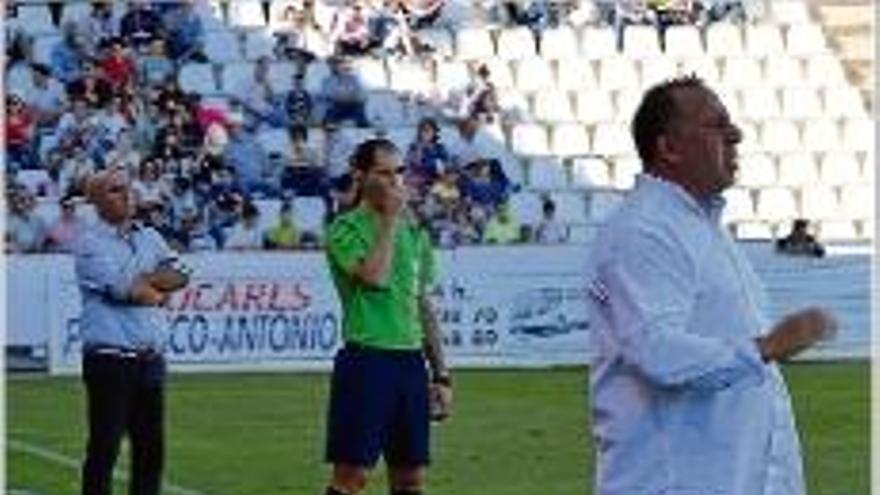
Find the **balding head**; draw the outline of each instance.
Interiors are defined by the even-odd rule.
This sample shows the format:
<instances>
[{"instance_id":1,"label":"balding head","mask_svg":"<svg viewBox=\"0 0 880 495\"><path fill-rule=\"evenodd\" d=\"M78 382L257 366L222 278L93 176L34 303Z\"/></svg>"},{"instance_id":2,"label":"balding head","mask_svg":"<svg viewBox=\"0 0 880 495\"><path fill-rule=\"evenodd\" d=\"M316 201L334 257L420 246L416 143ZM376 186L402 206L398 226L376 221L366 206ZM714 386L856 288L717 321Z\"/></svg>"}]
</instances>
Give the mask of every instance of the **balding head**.
<instances>
[{"instance_id":1,"label":"balding head","mask_svg":"<svg viewBox=\"0 0 880 495\"><path fill-rule=\"evenodd\" d=\"M84 189L88 200L94 205L100 217L108 223L118 225L128 222L133 214L133 203L127 175L122 169L113 168L93 174L85 179Z\"/></svg>"}]
</instances>

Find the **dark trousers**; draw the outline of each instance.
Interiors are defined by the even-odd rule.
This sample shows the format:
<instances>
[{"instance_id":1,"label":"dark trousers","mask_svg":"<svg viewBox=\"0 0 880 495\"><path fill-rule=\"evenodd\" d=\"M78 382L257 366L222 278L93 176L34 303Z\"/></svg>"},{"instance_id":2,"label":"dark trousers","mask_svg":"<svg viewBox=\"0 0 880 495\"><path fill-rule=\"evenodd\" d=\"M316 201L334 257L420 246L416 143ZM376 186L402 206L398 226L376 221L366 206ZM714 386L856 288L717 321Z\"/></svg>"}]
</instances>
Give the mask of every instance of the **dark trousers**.
<instances>
[{"instance_id":1,"label":"dark trousers","mask_svg":"<svg viewBox=\"0 0 880 495\"><path fill-rule=\"evenodd\" d=\"M87 452L82 474L82 495L109 495L112 491L112 474L123 435L127 434L130 440L131 472L129 487L129 495L158 495L164 459L164 389L165 361L159 354L133 357L123 357L86 352L83 359L83 377L87 394L88 432Z\"/></svg>"}]
</instances>

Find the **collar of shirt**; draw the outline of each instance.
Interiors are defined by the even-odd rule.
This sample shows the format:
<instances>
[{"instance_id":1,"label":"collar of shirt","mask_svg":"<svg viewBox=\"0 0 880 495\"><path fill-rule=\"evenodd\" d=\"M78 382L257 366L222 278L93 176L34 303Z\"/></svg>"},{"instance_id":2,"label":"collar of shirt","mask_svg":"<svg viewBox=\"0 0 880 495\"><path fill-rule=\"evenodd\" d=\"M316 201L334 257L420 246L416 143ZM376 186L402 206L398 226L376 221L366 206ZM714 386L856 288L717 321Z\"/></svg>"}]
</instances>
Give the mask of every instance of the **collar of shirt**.
<instances>
[{"instance_id":1,"label":"collar of shirt","mask_svg":"<svg viewBox=\"0 0 880 495\"><path fill-rule=\"evenodd\" d=\"M722 195L718 194L714 195L703 201L699 201L678 184L651 174L643 173L636 176L636 188L654 191L675 198L684 206L701 215L705 216L714 223L720 223L721 216L726 202Z\"/></svg>"},{"instance_id":2,"label":"collar of shirt","mask_svg":"<svg viewBox=\"0 0 880 495\"><path fill-rule=\"evenodd\" d=\"M93 228L96 233L104 236L118 238L124 240L128 240L132 234L140 229L140 226L134 221L129 222L128 227L118 226L112 225L102 218L99 215L93 223Z\"/></svg>"}]
</instances>

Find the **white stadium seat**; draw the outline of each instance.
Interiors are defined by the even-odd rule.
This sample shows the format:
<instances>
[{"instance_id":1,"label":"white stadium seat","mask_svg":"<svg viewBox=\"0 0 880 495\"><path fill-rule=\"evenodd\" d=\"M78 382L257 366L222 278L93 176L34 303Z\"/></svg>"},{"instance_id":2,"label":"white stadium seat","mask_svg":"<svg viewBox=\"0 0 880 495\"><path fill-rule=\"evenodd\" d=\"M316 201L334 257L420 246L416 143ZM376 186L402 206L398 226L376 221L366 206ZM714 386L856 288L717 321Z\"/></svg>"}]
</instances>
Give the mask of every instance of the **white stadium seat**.
<instances>
[{"instance_id":1,"label":"white stadium seat","mask_svg":"<svg viewBox=\"0 0 880 495\"><path fill-rule=\"evenodd\" d=\"M629 189L634 186L636 176L642 172L642 166L640 158L634 154L625 154L614 157L612 161L612 172L614 187L621 189Z\"/></svg>"},{"instance_id":2,"label":"white stadium seat","mask_svg":"<svg viewBox=\"0 0 880 495\"><path fill-rule=\"evenodd\" d=\"M724 192L724 196L726 203L723 213L723 222L726 223L753 219L755 214L753 201L751 193L748 189L740 188L730 188Z\"/></svg>"},{"instance_id":3,"label":"white stadium seat","mask_svg":"<svg viewBox=\"0 0 880 495\"><path fill-rule=\"evenodd\" d=\"M854 151L868 152L873 150L874 146L874 129L875 131L874 121L870 118L867 117L863 118L849 119L844 122L842 142L843 149Z\"/></svg>"},{"instance_id":4,"label":"white stadium seat","mask_svg":"<svg viewBox=\"0 0 880 495\"><path fill-rule=\"evenodd\" d=\"M576 93L576 112L578 121L585 123L593 123L609 121L613 120L615 113L612 96L610 92L595 90L583 90Z\"/></svg>"},{"instance_id":5,"label":"white stadium seat","mask_svg":"<svg viewBox=\"0 0 880 495\"><path fill-rule=\"evenodd\" d=\"M562 157L584 155L590 153L590 140L588 131L583 125L575 123L567 123L554 126L551 131L550 142L551 151L554 155Z\"/></svg>"},{"instance_id":6,"label":"white stadium seat","mask_svg":"<svg viewBox=\"0 0 880 495\"><path fill-rule=\"evenodd\" d=\"M230 2L228 12L230 25L243 28L261 28L267 26L267 20L264 14L260 0L238 0L234 2Z\"/></svg>"},{"instance_id":7,"label":"white stadium seat","mask_svg":"<svg viewBox=\"0 0 880 495\"><path fill-rule=\"evenodd\" d=\"M811 219L835 219L840 217L840 205L836 190L830 186L820 185L814 185L805 187L801 190L801 217Z\"/></svg>"},{"instance_id":8,"label":"white stadium seat","mask_svg":"<svg viewBox=\"0 0 880 495\"><path fill-rule=\"evenodd\" d=\"M262 146L266 154L277 153L287 156L289 156L291 151L291 146L290 139L286 130L284 129L269 129L261 131L257 134L257 140Z\"/></svg>"},{"instance_id":9,"label":"white stadium seat","mask_svg":"<svg viewBox=\"0 0 880 495\"><path fill-rule=\"evenodd\" d=\"M543 31L540 41L540 51L543 58L555 60L565 59L569 59L577 57L579 52L579 46L577 33L569 26L561 26Z\"/></svg>"},{"instance_id":10,"label":"white stadium seat","mask_svg":"<svg viewBox=\"0 0 880 495\"><path fill-rule=\"evenodd\" d=\"M326 206L324 200L318 197L295 197L293 204L294 217L298 227L303 230L316 234L322 237L324 228L324 221L326 214Z\"/></svg>"},{"instance_id":11,"label":"white stadium seat","mask_svg":"<svg viewBox=\"0 0 880 495\"><path fill-rule=\"evenodd\" d=\"M614 92L614 97L616 112L614 120L627 125L632 121L643 94L641 90L633 88L628 89L624 89Z\"/></svg>"},{"instance_id":12,"label":"white stadium seat","mask_svg":"<svg viewBox=\"0 0 880 495\"><path fill-rule=\"evenodd\" d=\"M30 35L37 37L48 34L54 34L59 31L54 24L52 18L48 5L32 3L30 4L19 5L17 9L17 23L20 28Z\"/></svg>"},{"instance_id":13,"label":"white stadium seat","mask_svg":"<svg viewBox=\"0 0 880 495\"><path fill-rule=\"evenodd\" d=\"M726 57L735 56L743 53L743 39L741 29L737 25L729 23L712 23L706 30L706 53L711 56L716 57Z\"/></svg>"},{"instance_id":14,"label":"white stadium seat","mask_svg":"<svg viewBox=\"0 0 880 495\"><path fill-rule=\"evenodd\" d=\"M773 229L771 225L765 222L758 221L744 222L738 222L736 225L736 237L740 240L761 240L766 241L774 238Z\"/></svg>"},{"instance_id":15,"label":"white stadium seat","mask_svg":"<svg viewBox=\"0 0 880 495\"><path fill-rule=\"evenodd\" d=\"M588 60L584 58L570 58L557 61L557 88L563 90L578 91L584 89L595 89L598 85L592 63Z\"/></svg>"},{"instance_id":16,"label":"white stadium seat","mask_svg":"<svg viewBox=\"0 0 880 495\"><path fill-rule=\"evenodd\" d=\"M572 185L580 188L612 187L613 183L610 174L610 168L608 162L598 158L585 157L573 159L571 172L572 176Z\"/></svg>"},{"instance_id":17,"label":"white stadium seat","mask_svg":"<svg viewBox=\"0 0 880 495\"><path fill-rule=\"evenodd\" d=\"M824 220L819 223L818 234L819 241L850 241L859 238L854 222L845 220Z\"/></svg>"},{"instance_id":18,"label":"white stadium seat","mask_svg":"<svg viewBox=\"0 0 880 495\"><path fill-rule=\"evenodd\" d=\"M623 200L623 196L619 193L612 191L593 190L589 193L587 198L588 208L588 216L591 221L603 221L618 208Z\"/></svg>"},{"instance_id":19,"label":"white stadium seat","mask_svg":"<svg viewBox=\"0 0 880 495\"><path fill-rule=\"evenodd\" d=\"M773 0L770 4L771 10L770 14L773 20L781 24L801 24L810 22L810 16L806 5L803 0Z\"/></svg>"},{"instance_id":20,"label":"white stadium seat","mask_svg":"<svg viewBox=\"0 0 880 495\"><path fill-rule=\"evenodd\" d=\"M244 56L246 60L255 61L261 57L274 57L274 51L275 41L273 37L262 31L248 31L245 37Z\"/></svg>"},{"instance_id":21,"label":"white stadium seat","mask_svg":"<svg viewBox=\"0 0 880 495\"><path fill-rule=\"evenodd\" d=\"M253 81L254 68L254 64L247 62L242 62L238 63L231 63L224 65L221 78L222 84L222 89L225 94L242 98L247 97L244 93L247 89L248 82Z\"/></svg>"},{"instance_id":22,"label":"white stadium seat","mask_svg":"<svg viewBox=\"0 0 880 495\"><path fill-rule=\"evenodd\" d=\"M827 41L820 25L818 24L797 24L789 27L787 35L786 46L786 50L789 55L796 56L809 56L827 53L828 49Z\"/></svg>"},{"instance_id":23,"label":"white stadium seat","mask_svg":"<svg viewBox=\"0 0 880 495\"><path fill-rule=\"evenodd\" d=\"M486 66L490 73L490 79L496 87L498 89L512 89L516 87L513 69L510 62L496 58L490 58L482 62Z\"/></svg>"},{"instance_id":24,"label":"white stadium seat","mask_svg":"<svg viewBox=\"0 0 880 495\"><path fill-rule=\"evenodd\" d=\"M90 17L92 9L91 4L86 2L70 2L63 5L63 9L61 14L60 25L62 26L70 22L78 23L86 20Z\"/></svg>"},{"instance_id":25,"label":"white stadium seat","mask_svg":"<svg viewBox=\"0 0 880 495\"><path fill-rule=\"evenodd\" d=\"M743 88L759 86L763 83L763 76L761 66L757 59L745 57L733 57L727 58L723 66L721 81L722 85L729 88Z\"/></svg>"},{"instance_id":26,"label":"white stadium seat","mask_svg":"<svg viewBox=\"0 0 880 495\"><path fill-rule=\"evenodd\" d=\"M463 92L471 82L471 77L469 68L464 62L456 61L439 61L435 68L435 85L442 95L447 98L452 94L459 92ZM497 89L502 87L495 83ZM496 77L491 77L494 83Z\"/></svg>"},{"instance_id":27,"label":"white stadium seat","mask_svg":"<svg viewBox=\"0 0 880 495\"><path fill-rule=\"evenodd\" d=\"M739 160L739 164L738 181L740 185L753 188L770 186L776 184L778 176L776 163L769 155L761 153L762 154L751 154L742 156Z\"/></svg>"},{"instance_id":28,"label":"white stadium seat","mask_svg":"<svg viewBox=\"0 0 880 495\"><path fill-rule=\"evenodd\" d=\"M785 154L780 157L778 167L779 177L777 183L784 186L795 186L817 184L819 183L819 174L818 165L811 153L798 152Z\"/></svg>"},{"instance_id":29,"label":"white stadium seat","mask_svg":"<svg viewBox=\"0 0 880 495\"><path fill-rule=\"evenodd\" d=\"M274 227L278 219L281 206L281 201L276 199L259 199L254 201L254 205L257 209L259 211L258 224L260 231L265 233L268 230Z\"/></svg>"},{"instance_id":30,"label":"white stadium seat","mask_svg":"<svg viewBox=\"0 0 880 495\"><path fill-rule=\"evenodd\" d=\"M573 108L571 95L566 91L545 90L535 94L533 107L535 116L538 120L550 123L563 123L575 121L575 114Z\"/></svg>"},{"instance_id":31,"label":"white stadium seat","mask_svg":"<svg viewBox=\"0 0 880 495\"><path fill-rule=\"evenodd\" d=\"M282 92L288 91L292 88L293 84L294 75L298 73L299 69L295 63L291 62L275 62L270 64L268 78L272 87L275 91Z\"/></svg>"},{"instance_id":32,"label":"white stadium seat","mask_svg":"<svg viewBox=\"0 0 880 495\"><path fill-rule=\"evenodd\" d=\"M524 155L536 156L549 155L549 150L548 137L545 127L537 124L516 124L511 131L511 149L514 153Z\"/></svg>"},{"instance_id":33,"label":"white stadium seat","mask_svg":"<svg viewBox=\"0 0 880 495\"><path fill-rule=\"evenodd\" d=\"M530 159L528 168L529 172L529 187L533 189L542 190L555 190L567 188L568 183L563 165L557 158L545 157Z\"/></svg>"},{"instance_id":34,"label":"white stadium seat","mask_svg":"<svg viewBox=\"0 0 880 495\"><path fill-rule=\"evenodd\" d=\"M800 147L800 138L798 128L793 122L784 120L772 120L764 123L761 132L761 144L767 151L780 153L797 151Z\"/></svg>"},{"instance_id":35,"label":"white stadium seat","mask_svg":"<svg viewBox=\"0 0 880 495\"><path fill-rule=\"evenodd\" d=\"M739 92L732 88L722 87L715 92L719 98L734 122L738 122L742 117L742 104Z\"/></svg>"},{"instance_id":36,"label":"white stadium seat","mask_svg":"<svg viewBox=\"0 0 880 495\"><path fill-rule=\"evenodd\" d=\"M636 88L639 84L638 70L634 62L628 58L617 56L603 59L599 65L599 85L601 89L608 90L627 88Z\"/></svg>"},{"instance_id":37,"label":"white stadium seat","mask_svg":"<svg viewBox=\"0 0 880 495\"><path fill-rule=\"evenodd\" d=\"M523 191L512 195L509 200L509 205L514 217L522 223L533 225L538 223L541 219L541 213L542 203L540 195L527 191Z\"/></svg>"},{"instance_id":38,"label":"white stadium seat","mask_svg":"<svg viewBox=\"0 0 880 495\"><path fill-rule=\"evenodd\" d=\"M767 86L784 88L791 87L801 87L805 85L805 73L802 61L800 59L783 55L777 55L767 59L765 62L764 81Z\"/></svg>"},{"instance_id":39,"label":"white stadium seat","mask_svg":"<svg viewBox=\"0 0 880 495\"><path fill-rule=\"evenodd\" d=\"M367 116L373 127L382 129L386 129L396 125L404 120L403 109L399 95L393 92L383 91L371 91L368 96L366 108Z\"/></svg>"},{"instance_id":40,"label":"white stadium seat","mask_svg":"<svg viewBox=\"0 0 880 495\"><path fill-rule=\"evenodd\" d=\"M321 90L324 78L331 73L327 63L321 60L316 60L309 64L307 69L305 81L305 86L308 91L313 94L318 94Z\"/></svg>"},{"instance_id":41,"label":"white stadium seat","mask_svg":"<svg viewBox=\"0 0 880 495\"><path fill-rule=\"evenodd\" d=\"M609 57L618 55L617 48L617 35L611 27L587 27L582 31L580 53L584 56L591 60L602 60Z\"/></svg>"},{"instance_id":42,"label":"white stadium seat","mask_svg":"<svg viewBox=\"0 0 880 495\"><path fill-rule=\"evenodd\" d=\"M710 86L715 86L720 79L720 73L718 64L715 58L707 56L706 57L692 58L682 60L679 71L680 75L689 75L694 74L702 79Z\"/></svg>"},{"instance_id":43,"label":"white stadium seat","mask_svg":"<svg viewBox=\"0 0 880 495\"><path fill-rule=\"evenodd\" d=\"M845 85L840 86L828 87L823 89L824 113L827 117L864 117L867 113L864 101L860 92L855 88Z\"/></svg>"},{"instance_id":44,"label":"white stadium seat","mask_svg":"<svg viewBox=\"0 0 880 495\"><path fill-rule=\"evenodd\" d=\"M875 198L873 186L868 184L850 184L842 187L840 197L841 197L840 212L844 218L855 219L863 219L874 218L875 214Z\"/></svg>"},{"instance_id":45,"label":"white stadium seat","mask_svg":"<svg viewBox=\"0 0 880 495\"><path fill-rule=\"evenodd\" d=\"M193 92L205 95L216 93L218 90L211 64L203 63L187 63L181 67L178 76L178 83L183 91L188 92Z\"/></svg>"},{"instance_id":46,"label":"white stadium seat","mask_svg":"<svg viewBox=\"0 0 880 495\"><path fill-rule=\"evenodd\" d=\"M738 121L737 123L742 135L742 139L738 146L739 153L754 153L763 152L760 142L760 134L757 125L754 123L746 121Z\"/></svg>"},{"instance_id":47,"label":"white stadium seat","mask_svg":"<svg viewBox=\"0 0 880 495\"><path fill-rule=\"evenodd\" d=\"M745 51L749 56L757 58L773 57L785 54L785 45L782 34L778 26L774 24L761 23L761 24L745 25Z\"/></svg>"},{"instance_id":48,"label":"white stadium seat","mask_svg":"<svg viewBox=\"0 0 880 495\"><path fill-rule=\"evenodd\" d=\"M29 94L33 87L33 77L31 67L25 64L16 64L10 67L7 67L5 75L5 89L8 95L13 93L23 97Z\"/></svg>"},{"instance_id":49,"label":"white stadium seat","mask_svg":"<svg viewBox=\"0 0 880 495\"><path fill-rule=\"evenodd\" d=\"M526 27L516 27L518 28L505 29L500 32L497 37L497 56L505 60L517 60L536 56L536 45L534 36L531 30Z\"/></svg>"},{"instance_id":50,"label":"white stadium seat","mask_svg":"<svg viewBox=\"0 0 880 495\"><path fill-rule=\"evenodd\" d=\"M363 84L367 87L373 89L386 89L389 83L389 79L384 62L380 59L375 59L363 57L353 60L353 66L355 71Z\"/></svg>"},{"instance_id":51,"label":"white stadium seat","mask_svg":"<svg viewBox=\"0 0 880 495\"><path fill-rule=\"evenodd\" d=\"M465 28L458 31L456 35L456 44L457 58L461 60L481 60L494 57L495 53L494 44L489 31L483 28Z\"/></svg>"},{"instance_id":52,"label":"white stadium seat","mask_svg":"<svg viewBox=\"0 0 880 495\"><path fill-rule=\"evenodd\" d=\"M840 152L826 153L822 158L820 164L820 179L823 184L834 185L854 184L858 182L860 177L859 161L853 152Z\"/></svg>"},{"instance_id":53,"label":"white stadium seat","mask_svg":"<svg viewBox=\"0 0 880 495\"><path fill-rule=\"evenodd\" d=\"M307 28L304 35L306 50L310 51L318 57L324 59L329 57L333 54L334 48L328 36L322 32L311 28ZM319 1L316 5L322 5Z\"/></svg>"},{"instance_id":54,"label":"white stadium seat","mask_svg":"<svg viewBox=\"0 0 880 495\"><path fill-rule=\"evenodd\" d=\"M801 139L803 148L808 151L830 151L839 150L841 145L841 138L840 127L836 121L826 118L819 119L811 119L805 122Z\"/></svg>"},{"instance_id":55,"label":"white stadium seat","mask_svg":"<svg viewBox=\"0 0 880 495\"><path fill-rule=\"evenodd\" d=\"M555 83L555 78L553 69L549 61L538 57L532 57L530 58L524 58L513 63L516 79L516 87L521 91L531 92L552 89Z\"/></svg>"},{"instance_id":56,"label":"white stadium seat","mask_svg":"<svg viewBox=\"0 0 880 495\"><path fill-rule=\"evenodd\" d=\"M650 59L641 60L641 73L640 80L642 88L649 88L659 83L676 77L677 73L677 65L674 61L667 57L658 57Z\"/></svg>"},{"instance_id":57,"label":"white stadium seat","mask_svg":"<svg viewBox=\"0 0 880 495\"><path fill-rule=\"evenodd\" d=\"M634 146L626 125L605 122L597 125L594 132L592 149L595 154L607 157L630 153L634 151Z\"/></svg>"},{"instance_id":58,"label":"white stadium seat","mask_svg":"<svg viewBox=\"0 0 880 495\"><path fill-rule=\"evenodd\" d=\"M49 35L42 35L35 38L33 48L33 52L34 62L40 63L51 66L51 53L54 48L62 39L61 35L55 34Z\"/></svg>"},{"instance_id":59,"label":"white stadium seat","mask_svg":"<svg viewBox=\"0 0 880 495\"><path fill-rule=\"evenodd\" d=\"M556 216L559 221L566 223L584 223L587 219L587 204L583 194L575 192L567 192L563 193L558 192L550 195L556 206Z\"/></svg>"},{"instance_id":60,"label":"white stadium seat","mask_svg":"<svg viewBox=\"0 0 880 495\"><path fill-rule=\"evenodd\" d=\"M840 59L835 55L827 54L829 55L818 55L810 57L806 63L806 82L813 86L832 87L848 86L847 79L843 65Z\"/></svg>"},{"instance_id":61,"label":"white stadium seat","mask_svg":"<svg viewBox=\"0 0 880 495\"><path fill-rule=\"evenodd\" d=\"M623 32L623 51L626 57L636 59L644 59L661 56L661 54L658 31L653 26L631 25L625 28Z\"/></svg>"},{"instance_id":62,"label":"white stadium seat","mask_svg":"<svg viewBox=\"0 0 880 495\"><path fill-rule=\"evenodd\" d=\"M741 90L742 102L742 106L741 113L743 117L753 120L762 120L779 117L781 114L781 110L778 93L774 88L767 86L760 86Z\"/></svg>"},{"instance_id":63,"label":"white stadium seat","mask_svg":"<svg viewBox=\"0 0 880 495\"><path fill-rule=\"evenodd\" d=\"M756 207L756 214L759 219L770 221L787 221L798 217L799 215L794 195L791 189L776 187L759 189Z\"/></svg>"},{"instance_id":64,"label":"white stadium seat","mask_svg":"<svg viewBox=\"0 0 880 495\"><path fill-rule=\"evenodd\" d=\"M389 60L388 65L388 73L390 77L390 89L401 92L420 94L427 94L433 86L430 71L422 61L393 61Z\"/></svg>"},{"instance_id":65,"label":"white stadium seat","mask_svg":"<svg viewBox=\"0 0 880 495\"><path fill-rule=\"evenodd\" d=\"M453 36L448 30L441 28L432 28L419 31L419 37L421 41L431 47L433 54L442 58L451 58L455 55L454 44L455 44Z\"/></svg>"},{"instance_id":66,"label":"white stadium seat","mask_svg":"<svg viewBox=\"0 0 880 495\"><path fill-rule=\"evenodd\" d=\"M533 119L530 100L526 93L513 89L508 90L503 90L498 92L498 102L500 106L509 117L516 122L520 122L529 121Z\"/></svg>"},{"instance_id":67,"label":"white stadium seat","mask_svg":"<svg viewBox=\"0 0 880 495\"><path fill-rule=\"evenodd\" d=\"M822 103L819 93L812 88L791 88L783 90L782 94L783 100L783 113L787 118L796 119L804 119L821 117L823 113Z\"/></svg>"},{"instance_id":68,"label":"white stadium seat","mask_svg":"<svg viewBox=\"0 0 880 495\"><path fill-rule=\"evenodd\" d=\"M204 35L204 53L209 60L215 63L227 63L242 61L241 51L238 36L235 32L228 30L222 31L207 31Z\"/></svg>"},{"instance_id":69,"label":"white stadium seat","mask_svg":"<svg viewBox=\"0 0 880 495\"><path fill-rule=\"evenodd\" d=\"M700 32L695 26L687 25L669 26L665 32L665 55L674 59L693 58L703 57L704 52L702 38Z\"/></svg>"},{"instance_id":70,"label":"white stadium seat","mask_svg":"<svg viewBox=\"0 0 880 495\"><path fill-rule=\"evenodd\" d=\"M873 240L875 236L876 230L876 225L874 219L869 219L858 223L860 224L859 233L859 239L866 240Z\"/></svg>"}]
</instances>

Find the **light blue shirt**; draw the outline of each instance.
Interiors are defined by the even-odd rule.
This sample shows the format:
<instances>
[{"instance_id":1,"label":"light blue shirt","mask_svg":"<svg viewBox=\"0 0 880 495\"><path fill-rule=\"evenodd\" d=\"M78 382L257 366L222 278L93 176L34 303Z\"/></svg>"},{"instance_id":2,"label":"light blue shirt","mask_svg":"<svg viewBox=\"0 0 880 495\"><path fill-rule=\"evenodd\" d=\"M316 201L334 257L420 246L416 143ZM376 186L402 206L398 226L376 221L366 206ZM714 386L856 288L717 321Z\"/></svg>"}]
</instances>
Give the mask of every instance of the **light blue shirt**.
<instances>
[{"instance_id":1,"label":"light blue shirt","mask_svg":"<svg viewBox=\"0 0 880 495\"><path fill-rule=\"evenodd\" d=\"M598 236L587 272L592 345L595 352L591 368L592 411L597 454L596 495L801 495L805 494L799 442L786 386L776 365L763 363L754 340L768 328L760 312L762 289L757 277L719 221L724 202L719 198L702 205L678 185L642 174L635 187Z\"/></svg>"},{"instance_id":2,"label":"light blue shirt","mask_svg":"<svg viewBox=\"0 0 880 495\"><path fill-rule=\"evenodd\" d=\"M83 304L80 324L84 349L97 346L109 346L127 349L162 349L163 310L159 307L139 305L130 302L130 294L136 279L139 275L156 270L160 265L174 260L177 256L167 245L158 232L149 227L133 227L127 236L123 237L116 228L99 219L88 229L84 229L74 244L75 268Z\"/></svg>"}]
</instances>

